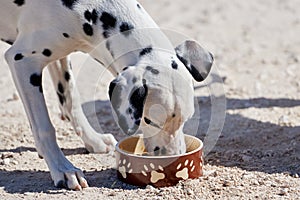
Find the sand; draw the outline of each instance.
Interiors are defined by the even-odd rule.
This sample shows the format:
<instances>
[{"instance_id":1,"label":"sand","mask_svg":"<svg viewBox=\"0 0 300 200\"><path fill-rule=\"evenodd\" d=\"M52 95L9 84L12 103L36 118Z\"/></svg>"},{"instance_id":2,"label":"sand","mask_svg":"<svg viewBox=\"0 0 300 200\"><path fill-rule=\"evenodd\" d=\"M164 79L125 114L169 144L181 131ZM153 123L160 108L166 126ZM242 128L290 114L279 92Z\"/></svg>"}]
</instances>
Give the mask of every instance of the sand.
<instances>
[{"instance_id":1,"label":"sand","mask_svg":"<svg viewBox=\"0 0 300 200\"><path fill-rule=\"evenodd\" d=\"M249 1L233 0L229 1L221 0L206 1L202 0L190 0L186 1L174 0L149 1L141 0L142 4L159 25L165 29L179 32L198 41L215 56L215 68L219 72L205 84L195 84L196 99L200 106L200 125L196 136L206 141L211 116L219 117L222 122L222 109L213 116L212 107L216 99L223 103L222 88L226 97L227 110L225 123L217 142L205 156L205 175L199 179L180 182L177 186L159 189L151 187L139 188L122 183L116 179L115 162L113 155L87 154L79 137L74 133L70 124L60 120L57 98L49 77L45 71L44 88L50 115L57 131L57 140L66 155L75 165L83 170L91 187L78 192L55 188L52 183L49 172L43 159L38 158L23 107L11 78L8 67L3 57L4 52L9 46L1 43L0 48L0 163L0 199L143 199L300 199L300 63L300 16L299 12L300 2L296 0L277 1L273 0L255 0ZM107 93L107 86L112 77L108 75L99 77L104 69L95 63L86 65L86 55L77 53L72 55L73 64L84 109L92 125L96 128L112 133L119 139L123 137L113 119ZM224 80L223 84L217 83L221 89L221 94L211 97L211 86L219 79ZM215 128L220 129L221 122Z\"/></svg>"}]
</instances>

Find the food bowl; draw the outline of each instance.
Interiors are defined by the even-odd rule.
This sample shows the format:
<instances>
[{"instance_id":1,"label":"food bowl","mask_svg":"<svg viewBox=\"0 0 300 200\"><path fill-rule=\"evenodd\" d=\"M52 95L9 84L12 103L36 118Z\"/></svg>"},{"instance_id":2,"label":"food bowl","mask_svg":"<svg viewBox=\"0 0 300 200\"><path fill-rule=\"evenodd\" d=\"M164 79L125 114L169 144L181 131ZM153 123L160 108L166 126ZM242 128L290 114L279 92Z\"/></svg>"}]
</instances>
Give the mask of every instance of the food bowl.
<instances>
[{"instance_id":1,"label":"food bowl","mask_svg":"<svg viewBox=\"0 0 300 200\"><path fill-rule=\"evenodd\" d=\"M142 186L151 185L155 187L163 187L176 185L181 180L197 178L203 175L202 166L203 168L203 157L202 153L203 149L203 144L201 140L193 136L185 135L185 141L187 148L187 152L184 154L172 156L144 156L145 150L143 139L141 135L136 135L124 139L119 142L116 147L117 176L122 181L131 185Z\"/></svg>"}]
</instances>

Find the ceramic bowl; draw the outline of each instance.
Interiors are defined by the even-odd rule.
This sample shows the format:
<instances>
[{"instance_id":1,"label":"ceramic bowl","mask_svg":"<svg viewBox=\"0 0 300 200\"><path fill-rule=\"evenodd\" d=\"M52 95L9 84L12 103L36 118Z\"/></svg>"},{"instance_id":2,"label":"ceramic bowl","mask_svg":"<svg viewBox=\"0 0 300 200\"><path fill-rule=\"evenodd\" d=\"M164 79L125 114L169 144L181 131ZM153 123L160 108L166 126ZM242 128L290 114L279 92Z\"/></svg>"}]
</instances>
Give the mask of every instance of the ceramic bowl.
<instances>
[{"instance_id":1,"label":"ceramic bowl","mask_svg":"<svg viewBox=\"0 0 300 200\"><path fill-rule=\"evenodd\" d=\"M203 144L201 140L193 136L185 135L185 140L187 148L187 152L184 154L173 156L144 156L145 150L142 136L139 135L126 138L117 143L116 150L117 174L118 178L124 182L132 185L141 186L151 185L155 187L163 187L176 185L181 180L197 178L203 175L202 166L203 168L203 157L202 153L203 149Z\"/></svg>"}]
</instances>

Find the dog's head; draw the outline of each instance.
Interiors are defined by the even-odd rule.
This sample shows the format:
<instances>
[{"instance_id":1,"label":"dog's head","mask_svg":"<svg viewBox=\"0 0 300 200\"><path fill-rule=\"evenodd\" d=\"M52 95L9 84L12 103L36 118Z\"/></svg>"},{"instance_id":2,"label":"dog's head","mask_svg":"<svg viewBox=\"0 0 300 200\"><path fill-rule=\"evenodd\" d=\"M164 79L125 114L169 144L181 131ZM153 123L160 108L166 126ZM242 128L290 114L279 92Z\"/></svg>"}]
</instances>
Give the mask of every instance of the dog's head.
<instances>
[{"instance_id":1,"label":"dog's head","mask_svg":"<svg viewBox=\"0 0 300 200\"><path fill-rule=\"evenodd\" d=\"M168 66L162 66L154 63L144 62L139 63L135 66L126 67L110 84L109 89L109 94L113 109L119 125L123 132L130 135L137 133L143 133L146 148L149 154L154 155L174 155L184 153L186 150L182 129L184 124L194 113L194 92L192 83L193 79L199 82L203 81L209 74L213 61L213 56L194 41L186 41L175 49L177 55L166 58Z\"/></svg>"}]
</instances>

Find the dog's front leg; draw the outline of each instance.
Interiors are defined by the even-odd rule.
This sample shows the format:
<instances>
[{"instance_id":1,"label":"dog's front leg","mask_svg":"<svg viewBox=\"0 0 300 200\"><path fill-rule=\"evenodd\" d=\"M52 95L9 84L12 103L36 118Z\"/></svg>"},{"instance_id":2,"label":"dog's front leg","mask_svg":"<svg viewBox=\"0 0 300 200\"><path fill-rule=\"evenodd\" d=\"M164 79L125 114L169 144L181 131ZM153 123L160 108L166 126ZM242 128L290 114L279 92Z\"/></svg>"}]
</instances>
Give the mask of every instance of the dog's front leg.
<instances>
[{"instance_id":1,"label":"dog's front leg","mask_svg":"<svg viewBox=\"0 0 300 200\"><path fill-rule=\"evenodd\" d=\"M67 160L63 153L60 149L56 141L55 130L50 121L44 98L42 87L42 72L43 68L47 63L51 54L50 50L46 49L41 52L32 52L25 49L35 49L30 47L24 48L22 44L26 39L24 40L20 39L5 53L5 57L9 65L15 84L20 95L25 108L26 113L29 119L35 142L38 153L44 158L49 168L53 181L54 179L55 186L60 187L66 187L71 189L80 190L81 188L88 187L88 185L81 170L73 166L71 162Z\"/></svg>"},{"instance_id":2,"label":"dog's front leg","mask_svg":"<svg viewBox=\"0 0 300 200\"><path fill-rule=\"evenodd\" d=\"M62 113L62 117L70 120L76 132L82 139L85 144L85 146L89 152L102 153L108 152L114 149L117 142L114 137L110 134L106 134L98 133L92 128L83 112L81 105L80 96L78 92L73 74L71 68L70 58L66 57L51 63L47 66L50 73L52 80L58 96L60 107Z\"/></svg>"}]
</instances>

